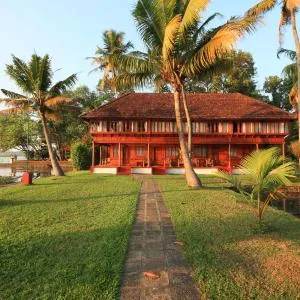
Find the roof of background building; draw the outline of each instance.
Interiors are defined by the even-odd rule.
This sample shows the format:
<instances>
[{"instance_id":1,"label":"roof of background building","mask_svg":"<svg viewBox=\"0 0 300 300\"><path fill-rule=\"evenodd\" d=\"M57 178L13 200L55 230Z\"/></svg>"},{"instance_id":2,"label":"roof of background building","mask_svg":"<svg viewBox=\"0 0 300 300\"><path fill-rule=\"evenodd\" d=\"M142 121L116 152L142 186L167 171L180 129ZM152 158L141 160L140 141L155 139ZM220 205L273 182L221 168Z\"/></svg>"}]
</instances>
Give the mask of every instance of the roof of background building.
<instances>
[{"instance_id":1,"label":"roof of background building","mask_svg":"<svg viewBox=\"0 0 300 300\"><path fill-rule=\"evenodd\" d=\"M234 119L245 120L255 119L264 120L274 120L278 119L282 120L295 119L296 115L292 114L259 100L237 93L227 94L215 93L208 94L187 94L187 100L190 113L192 120L230 120ZM93 119L155 119L159 120L166 119L175 119L173 94L153 93L130 93L121 96L114 100L82 115L82 118L86 120Z\"/></svg>"}]
</instances>

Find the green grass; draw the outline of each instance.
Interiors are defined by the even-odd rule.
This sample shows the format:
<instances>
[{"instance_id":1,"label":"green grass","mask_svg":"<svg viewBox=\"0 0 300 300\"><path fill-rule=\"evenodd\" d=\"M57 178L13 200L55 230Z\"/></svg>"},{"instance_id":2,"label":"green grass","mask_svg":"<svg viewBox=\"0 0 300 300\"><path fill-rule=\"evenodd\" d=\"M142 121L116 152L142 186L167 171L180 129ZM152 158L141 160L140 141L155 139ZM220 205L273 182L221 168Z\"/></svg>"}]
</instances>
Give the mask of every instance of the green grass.
<instances>
[{"instance_id":1,"label":"green grass","mask_svg":"<svg viewBox=\"0 0 300 300\"><path fill-rule=\"evenodd\" d=\"M91 175L85 172L79 172L60 178L49 178L36 180L33 186L26 187L19 185L0 189L0 299L116 299L118 294L121 273L128 242L130 230L134 216L139 185L131 176L117 176Z\"/></svg>"},{"instance_id":2,"label":"green grass","mask_svg":"<svg viewBox=\"0 0 300 300\"><path fill-rule=\"evenodd\" d=\"M218 179L210 177L202 177L205 188L196 190L187 188L183 176L162 176L157 178L164 196L165 202L171 213L176 229L179 240L183 241L187 257L193 266L195 271L194 275L200 284L204 295L209 299L300 299L300 220L281 211L271 208L267 210L265 221L268 226L267 233L259 234L257 220L250 205L239 199L237 194L230 190Z\"/></svg>"}]
</instances>

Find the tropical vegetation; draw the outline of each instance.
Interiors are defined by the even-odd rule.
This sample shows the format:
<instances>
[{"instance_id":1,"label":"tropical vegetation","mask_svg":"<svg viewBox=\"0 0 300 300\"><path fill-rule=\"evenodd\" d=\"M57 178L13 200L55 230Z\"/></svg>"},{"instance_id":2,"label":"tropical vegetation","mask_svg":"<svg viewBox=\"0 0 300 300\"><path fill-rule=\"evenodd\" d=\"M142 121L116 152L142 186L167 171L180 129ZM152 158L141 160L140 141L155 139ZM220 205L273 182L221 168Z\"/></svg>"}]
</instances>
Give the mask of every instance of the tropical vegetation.
<instances>
[{"instance_id":1,"label":"tropical vegetation","mask_svg":"<svg viewBox=\"0 0 300 300\"><path fill-rule=\"evenodd\" d=\"M52 85L53 72L51 66L51 58L47 55L41 57L34 53L28 63L13 55L12 56L12 64L6 66L6 72L11 79L16 83L18 87L22 90L23 94L16 93L5 89L1 89L2 92L7 98L0 99L1 102L5 102L10 108L6 112L16 113L33 112L37 113L37 117L40 118L43 130L44 138L45 138L52 167L55 176L60 176L64 175L53 150L51 138L49 133L48 120L57 121L61 120L61 110L68 110L72 108L69 103L75 101L72 98L64 96L63 94L74 85L77 80L77 74L72 74L67 78Z\"/></svg>"},{"instance_id":2,"label":"tropical vegetation","mask_svg":"<svg viewBox=\"0 0 300 300\"><path fill-rule=\"evenodd\" d=\"M229 182L247 199L253 203L256 203L257 208L256 212L260 225L263 219L263 216L267 208L271 201L275 200L282 195L277 191L281 187L286 186L291 184L290 179L295 177L296 170L293 163L284 160L280 153L280 149L276 147L252 152L242 160L238 167L245 174L242 176L238 176L221 171L218 172L217 176Z\"/></svg>"}]
</instances>

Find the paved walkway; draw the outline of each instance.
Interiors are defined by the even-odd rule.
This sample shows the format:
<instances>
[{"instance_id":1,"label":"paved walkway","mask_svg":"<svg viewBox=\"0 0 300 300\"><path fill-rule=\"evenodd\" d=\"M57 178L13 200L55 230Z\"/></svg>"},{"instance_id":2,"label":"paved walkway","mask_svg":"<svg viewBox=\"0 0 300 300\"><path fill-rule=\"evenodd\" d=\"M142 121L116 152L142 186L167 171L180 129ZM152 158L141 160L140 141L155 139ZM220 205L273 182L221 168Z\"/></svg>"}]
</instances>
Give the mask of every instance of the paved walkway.
<instances>
[{"instance_id":1,"label":"paved walkway","mask_svg":"<svg viewBox=\"0 0 300 300\"><path fill-rule=\"evenodd\" d=\"M180 242L176 241L176 236L170 216L163 202L162 196L155 181L144 176L136 214L136 219L134 224L125 267L123 275L123 282L121 290L121 300L148 299L156 299L189 300L200 299L200 294L191 275L191 268L184 258L183 252L181 248Z\"/></svg>"}]
</instances>

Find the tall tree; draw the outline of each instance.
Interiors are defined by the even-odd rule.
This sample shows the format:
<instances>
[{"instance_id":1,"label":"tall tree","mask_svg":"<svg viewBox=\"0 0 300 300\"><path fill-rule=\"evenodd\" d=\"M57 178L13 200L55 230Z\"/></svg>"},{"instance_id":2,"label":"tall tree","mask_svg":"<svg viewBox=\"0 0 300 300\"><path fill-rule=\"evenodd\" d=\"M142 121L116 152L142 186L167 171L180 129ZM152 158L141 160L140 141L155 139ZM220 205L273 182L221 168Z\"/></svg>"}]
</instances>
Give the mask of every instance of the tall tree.
<instances>
[{"instance_id":1,"label":"tall tree","mask_svg":"<svg viewBox=\"0 0 300 300\"><path fill-rule=\"evenodd\" d=\"M12 80L14 80L18 87L22 90L23 94L16 93L5 89L1 89L2 93L9 98L0 99L0 102L4 102L10 106L10 113L31 111L36 112L41 121L44 135L46 141L54 175L57 176L63 176L64 174L58 162L53 150L47 122L49 120L57 120L61 118L60 111L67 108L66 104L74 100L69 97L64 97L63 94L74 85L77 79L76 74L73 74L67 78L52 85L53 72L51 66L51 61L48 55L42 57L35 54L33 54L30 61L27 63L12 54L12 64L6 66L6 72Z\"/></svg>"},{"instance_id":2,"label":"tall tree","mask_svg":"<svg viewBox=\"0 0 300 300\"><path fill-rule=\"evenodd\" d=\"M282 31L284 27L290 24L292 25L292 30L296 51L296 57L297 75L297 96L295 97L298 116L298 128L299 144L300 142L300 98L298 94L298 91L300 91L300 42L298 33L297 28L296 18L296 14L300 5L300 0L282 0L281 15L279 30L279 41L282 46ZM299 160L299 167L300 165L300 158Z\"/></svg>"},{"instance_id":3,"label":"tall tree","mask_svg":"<svg viewBox=\"0 0 300 300\"><path fill-rule=\"evenodd\" d=\"M127 53L133 46L133 45L130 41L125 43L124 38L125 33L121 32L117 32L114 30L108 30L103 33L103 47L97 47L94 57L89 57L92 61L93 64L97 65L97 67L91 71L103 71L103 75L98 84L99 89L104 90L109 90L113 91L117 94L117 88L115 82L115 78L118 73L118 69L113 60L113 57Z\"/></svg>"},{"instance_id":4,"label":"tall tree","mask_svg":"<svg viewBox=\"0 0 300 300\"><path fill-rule=\"evenodd\" d=\"M202 74L191 79L189 79L186 85L186 90L189 92L212 92L233 93L238 92L247 95L252 96L256 96L258 93L256 84L255 79L256 73L256 69L253 57L250 53L239 50L240 51L232 50L224 59L227 67L220 71L209 74L210 76L203 77Z\"/></svg>"},{"instance_id":5,"label":"tall tree","mask_svg":"<svg viewBox=\"0 0 300 300\"><path fill-rule=\"evenodd\" d=\"M247 11L243 17L231 18L226 24L207 30L206 26L210 19L202 21L201 15L209 4L210 0L179 0L175 1L151 0L138 0L133 13L140 34L151 56L142 54L137 57L132 55L121 60L126 72L117 80L122 84L128 85L143 86L160 78L171 87L174 98L174 106L181 153L184 164L187 183L189 186L196 187L202 184L193 169L188 149L187 141L185 136L182 115L184 114L189 125L189 113L185 95L185 79L190 78L212 67L220 59L231 50L236 41L247 33L254 31L255 25L261 21L262 14L275 4L275 0L266 0ZM159 72L157 72L158 60L160 65Z\"/></svg>"}]
</instances>

